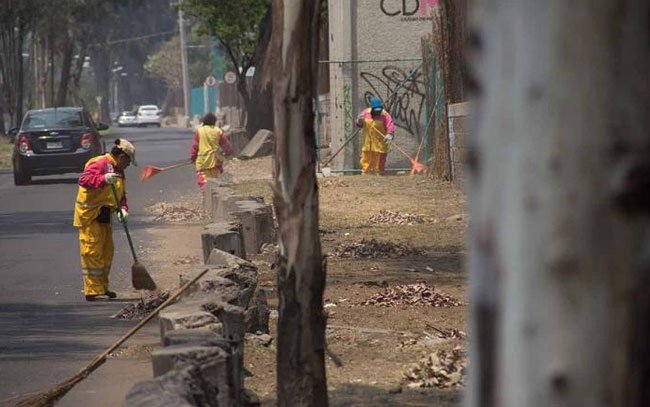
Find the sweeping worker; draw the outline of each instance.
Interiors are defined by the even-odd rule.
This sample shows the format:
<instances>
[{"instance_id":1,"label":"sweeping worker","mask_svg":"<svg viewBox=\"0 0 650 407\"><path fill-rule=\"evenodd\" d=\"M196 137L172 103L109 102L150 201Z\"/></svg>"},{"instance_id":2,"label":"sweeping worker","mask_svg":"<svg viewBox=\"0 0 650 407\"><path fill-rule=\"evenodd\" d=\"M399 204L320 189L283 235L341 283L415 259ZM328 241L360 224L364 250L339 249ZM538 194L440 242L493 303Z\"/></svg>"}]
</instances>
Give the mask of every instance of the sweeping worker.
<instances>
[{"instance_id":1,"label":"sweeping worker","mask_svg":"<svg viewBox=\"0 0 650 407\"><path fill-rule=\"evenodd\" d=\"M223 165L225 160L225 156L232 154L232 147L225 133L216 124L217 119L215 115L211 113L207 113L202 120L202 124L195 133L193 145L191 151L191 161L195 163L197 178L197 183L200 187L202 194L205 190L208 178L218 178L223 172Z\"/></svg>"},{"instance_id":2,"label":"sweeping worker","mask_svg":"<svg viewBox=\"0 0 650 407\"><path fill-rule=\"evenodd\" d=\"M377 97L372 97L370 101L370 107L366 109L358 116L356 125L363 129L363 143L360 160L362 171L362 175L366 175L370 172L374 172L380 176L384 173L388 149L388 143L394 139L394 126L392 117L384 108L383 102Z\"/></svg>"},{"instance_id":3,"label":"sweeping worker","mask_svg":"<svg viewBox=\"0 0 650 407\"><path fill-rule=\"evenodd\" d=\"M125 190L125 177L124 170L131 164L137 165L135 159L135 148L130 142L124 139L117 139L110 153L92 158L87 162L78 182L79 186L75 206L73 225L79 229L80 253L85 297L86 301L93 301L100 297L116 298L116 293L109 290L109 283L108 276L111 268L114 251L112 235L111 213L116 211L119 222L125 223L128 218L128 208ZM112 189L114 185L120 202L116 202Z\"/></svg>"}]
</instances>

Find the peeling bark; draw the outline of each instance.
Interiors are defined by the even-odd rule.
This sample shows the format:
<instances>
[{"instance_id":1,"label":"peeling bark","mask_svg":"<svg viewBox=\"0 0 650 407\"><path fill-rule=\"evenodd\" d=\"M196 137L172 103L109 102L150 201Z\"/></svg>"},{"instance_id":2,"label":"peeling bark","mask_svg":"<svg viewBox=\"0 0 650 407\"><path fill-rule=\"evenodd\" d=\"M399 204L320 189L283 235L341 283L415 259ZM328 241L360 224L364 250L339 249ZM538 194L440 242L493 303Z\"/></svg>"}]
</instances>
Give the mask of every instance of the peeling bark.
<instances>
[{"instance_id":1,"label":"peeling bark","mask_svg":"<svg viewBox=\"0 0 650 407\"><path fill-rule=\"evenodd\" d=\"M273 0L273 28L268 75L273 75L273 84L276 148L274 203L279 225L279 258L277 270L279 306L277 365L277 398L279 406L327 406L327 391L324 359L325 343L325 317L322 306L326 269L322 256L318 232L319 216L318 192L315 172L316 152L313 129L314 118L313 99L316 89L316 80L318 47L319 1L307 0Z\"/></svg>"}]
</instances>

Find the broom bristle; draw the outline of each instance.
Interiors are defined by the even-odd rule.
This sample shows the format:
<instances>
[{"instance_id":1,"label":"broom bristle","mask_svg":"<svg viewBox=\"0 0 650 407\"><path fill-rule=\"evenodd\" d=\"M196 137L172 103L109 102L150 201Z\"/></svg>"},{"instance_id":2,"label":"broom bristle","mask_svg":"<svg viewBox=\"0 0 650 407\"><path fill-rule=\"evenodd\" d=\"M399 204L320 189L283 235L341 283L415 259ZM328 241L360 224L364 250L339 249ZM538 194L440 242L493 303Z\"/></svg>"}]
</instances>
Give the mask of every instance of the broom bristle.
<instances>
[{"instance_id":1,"label":"broom bristle","mask_svg":"<svg viewBox=\"0 0 650 407\"><path fill-rule=\"evenodd\" d=\"M63 382L56 385L48 390L31 395L26 396L20 399L11 400L13 405L17 407L49 407L54 405L59 400L65 396L76 384L84 379L88 376L89 372L84 370Z\"/></svg>"},{"instance_id":2,"label":"broom bristle","mask_svg":"<svg viewBox=\"0 0 650 407\"><path fill-rule=\"evenodd\" d=\"M162 171L162 169L157 167L151 166L145 166L142 170L140 174L140 179L141 181L145 181L147 180L158 173Z\"/></svg>"},{"instance_id":3,"label":"broom bristle","mask_svg":"<svg viewBox=\"0 0 650 407\"><path fill-rule=\"evenodd\" d=\"M144 290L153 291L158 287L144 266L136 262L132 267L132 283L133 287L137 290L144 289Z\"/></svg>"}]
</instances>

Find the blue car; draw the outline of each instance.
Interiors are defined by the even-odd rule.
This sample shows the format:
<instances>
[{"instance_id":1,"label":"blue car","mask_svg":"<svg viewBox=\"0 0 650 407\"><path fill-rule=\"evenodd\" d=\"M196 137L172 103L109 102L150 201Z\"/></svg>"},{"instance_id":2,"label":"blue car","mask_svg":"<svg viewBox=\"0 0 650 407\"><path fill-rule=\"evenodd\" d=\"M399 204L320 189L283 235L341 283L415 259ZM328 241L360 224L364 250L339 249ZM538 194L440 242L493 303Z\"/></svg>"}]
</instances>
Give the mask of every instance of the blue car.
<instances>
[{"instance_id":1,"label":"blue car","mask_svg":"<svg viewBox=\"0 0 650 407\"><path fill-rule=\"evenodd\" d=\"M102 123L95 124L87 111L78 107L65 107L63 108L48 108L28 111L25 115L20 128L10 129L10 133L14 138L14 148L12 157L14 180L15 185L25 185L30 183L33 175L46 175L82 172L85 164L90 158L104 153L105 145L99 131L108 129L108 126Z\"/></svg>"}]
</instances>

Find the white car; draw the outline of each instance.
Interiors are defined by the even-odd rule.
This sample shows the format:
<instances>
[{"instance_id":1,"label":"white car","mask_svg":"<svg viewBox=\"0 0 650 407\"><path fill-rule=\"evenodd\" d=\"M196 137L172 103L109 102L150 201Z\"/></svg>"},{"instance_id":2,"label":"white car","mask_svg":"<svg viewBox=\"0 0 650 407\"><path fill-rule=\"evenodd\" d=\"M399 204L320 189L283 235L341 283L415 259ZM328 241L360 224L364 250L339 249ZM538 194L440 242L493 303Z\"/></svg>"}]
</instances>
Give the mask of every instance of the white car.
<instances>
[{"instance_id":1,"label":"white car","mask_svg":"<svg viewBox=\"0 0 650 407\"><path fill-rule=\"evenodd\" d=\"M138 108L136 116L136 122L138 126L144 126L153 125L161 128L161 112L156 105L143 105Z\"/></svg>"},{"instance_id":2,"label":"white car","mask_svg":"<svg viewBox=\"0 0 650 407\"><path fill-rule=\"evenodd\" d=\"M135 126L137 124L136 121L136 116L133 112L127 111L123 111L119 116L117 120L118 126L121 127Z\"/></svg>"}]
</instances>

